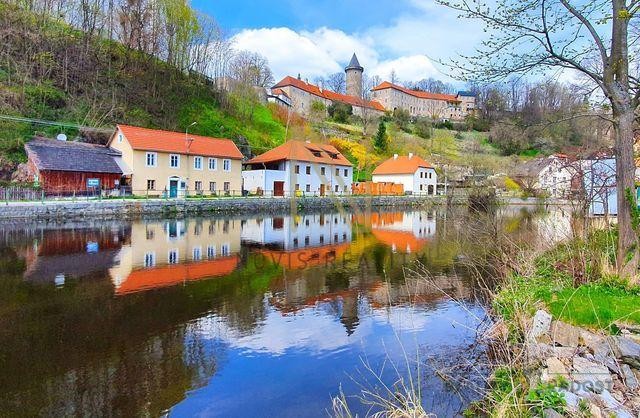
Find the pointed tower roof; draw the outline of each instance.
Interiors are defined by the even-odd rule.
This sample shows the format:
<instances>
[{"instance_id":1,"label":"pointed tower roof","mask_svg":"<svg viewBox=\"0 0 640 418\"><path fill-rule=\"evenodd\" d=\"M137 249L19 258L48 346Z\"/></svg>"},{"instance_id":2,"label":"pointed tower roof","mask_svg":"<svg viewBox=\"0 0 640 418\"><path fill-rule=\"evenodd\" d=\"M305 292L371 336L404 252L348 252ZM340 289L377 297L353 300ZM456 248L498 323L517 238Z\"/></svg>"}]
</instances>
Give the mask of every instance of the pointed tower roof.
<instances>
[{"instance_id":1,"label":"pointed tower roof","mask_svg":"<svg viewBox=\"0 0 640 418\"><path fill-rule=\"evenodd\" d=\"M356 69L357 70L364 71L364 68L361 66L355 53L354 53L348 65L345 69L346 70Z\"/></svg>"}]
</instances>

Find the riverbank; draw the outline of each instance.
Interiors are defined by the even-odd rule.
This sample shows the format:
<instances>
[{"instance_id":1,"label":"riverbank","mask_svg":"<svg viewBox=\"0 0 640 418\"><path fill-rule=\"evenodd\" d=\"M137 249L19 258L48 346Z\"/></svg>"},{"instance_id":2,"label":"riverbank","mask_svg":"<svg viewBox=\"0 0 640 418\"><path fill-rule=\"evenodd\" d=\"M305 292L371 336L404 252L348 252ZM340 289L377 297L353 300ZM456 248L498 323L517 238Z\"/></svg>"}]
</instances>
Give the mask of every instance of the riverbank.
<instances>
[{"instance_id":1,"label":"riverbank","mask_svg":"<svg viewBox=\"0 0 640 418\"><path fill-rule=\"evenodd\" d=\"M240 198L196 199L175 199L171 200L159 199L122 199L73 201L73 200L35 202L10 202L0 206L0 220L27 219L48 220L94 218L105 219L135 219L146 215L167 216L180 216L214 214L249 214L262 213L266 214L287 213L292 211L303 212L323 210L362 209L378 207L397 208L406 208L427 207L446 203L445 197L391 196L359 197L353 196L343 197L273 198L244 197Z\"/></svg>"},{"instance_id":2,"label":"riverbank","mask_svg":"<svg viewBox=\"0 0 640 418\"><path fill-rule=\"evenodd\" d=\"M640 329L640 287L619 280L614 273L616 231L607 230L590 233L585 239L575 238L537 256L518 260L504 282L496 292L493 304L496 322L489 334L497 359L486 400L472 408L493 416L536 416L555 417L559 416L602 417L606 416L627 417L637 416L640 411Z\"/></svg>"}]
</instances>

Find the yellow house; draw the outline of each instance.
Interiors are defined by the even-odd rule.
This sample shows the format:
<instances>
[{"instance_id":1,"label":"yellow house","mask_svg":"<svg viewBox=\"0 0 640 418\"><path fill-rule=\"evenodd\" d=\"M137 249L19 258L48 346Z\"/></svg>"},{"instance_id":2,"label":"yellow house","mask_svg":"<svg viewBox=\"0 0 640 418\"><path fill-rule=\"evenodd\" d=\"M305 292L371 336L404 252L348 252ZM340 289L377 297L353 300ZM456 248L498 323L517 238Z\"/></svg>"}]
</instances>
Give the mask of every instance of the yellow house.
<instances>
[{"instance_id":1,"label":"yellow house","mask_svg":"<svg viewBox=\"0 0 640 418\"><path fill-rule=\"evenodd\" d=\"M145 194L157 196L178 197L187 194L240 194L242 185L241 163L243 156L233 141L183 133L143 128L125 125L117 125L117 129L111 138L108 145L122 153L122 161L127 165L124 175L124 186L130 187L133 194Z\"/></svg>"}]
</instances>

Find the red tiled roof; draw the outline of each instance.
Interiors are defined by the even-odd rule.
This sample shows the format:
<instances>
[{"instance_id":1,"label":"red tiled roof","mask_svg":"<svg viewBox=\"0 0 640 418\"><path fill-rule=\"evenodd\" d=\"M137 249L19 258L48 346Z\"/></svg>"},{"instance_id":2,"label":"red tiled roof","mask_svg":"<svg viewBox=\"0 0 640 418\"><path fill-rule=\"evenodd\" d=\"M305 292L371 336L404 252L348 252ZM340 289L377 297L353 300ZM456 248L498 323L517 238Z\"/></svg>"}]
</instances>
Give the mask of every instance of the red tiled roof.
<instances>
[{"instance_id":1,"label":"red tiled roof","mask_svg":"<svg viewBox=\"0 0 640 418\"><path fill-rule=\"evenodd\" d=\"M291 160L334 165L347 166L353 166L336 148L331 145L325 144L315 144L307 142L291 140L258 156L247 162L247 164L259 164L285 160L289 161ZM315 156L313 152L320 153L320 156ZM332 155L336 156L333 159Z\"/></svg>"},{"instance_id":2,"label":"red tiled roof","mask_svg":"<svg viewBox=\"0 0 640 418\"><path fill-rule=\"evenodd\" d=\"M420 157L413 155L410 159L409 156L399 156L396 158L392 157L376 167L372 174L374 175L395 174L413 174L420 168L434 168L429 163Z\"/></svg>"},{"instance_id":3,"label":"red tiled roof","mask_svg":"<svg viewBox=\"0 0 640 418\"><path fill-rule=\"evenodd\" d=\"M386 81L373 88L372 91L378 91L388 89L394 89L413 96L424 99L441 100L449 102L460 102L455 95L433 93L408 89Z\"/></svg>"},{"instance_id":4,"label":"red tiled roof","mask_svg":"<svg viewBox=\"0 0 640 418\"><path fill-rule=\"evenodd\" d=\"M337 93L330 90L322 89L319 87L290 76L287 76L273 87L275 89L288 86L292 86L324 99L333 101L346 103L358 107L365 107L384 112L385 110L384 106L380 103L376 101L370 101L364 100L358 97Z\"/></svg>"},{"instance_id":5,"label":"red tiled roof","mask_svg":"<svg viewBox=\"0 0 640 418\"><path fill-rule=\"evenodd\" d=\"M202 156L222 157L234 159L241 159L244 157L233 141L226 139L214 138L190 134L188 134L189 140L192 140L190 144L187 142L185 133L151 129L119 124L117 127L124 135L133 149L140 150L186 154ZM116 135L114 134L111 141L112 142Z\"/></svg>"},{"instance_id":6,"label":"red tiled roof","mask_svg":"<svg viewBox=\"0 0 640 418\"><path fill-rule=\"evenodd\" d=\"M283 90L280 88L275 88L271 90L271 93L274 95L282 95L288 98L290 98L288 94Z\"/></svg>"}]
</instances>

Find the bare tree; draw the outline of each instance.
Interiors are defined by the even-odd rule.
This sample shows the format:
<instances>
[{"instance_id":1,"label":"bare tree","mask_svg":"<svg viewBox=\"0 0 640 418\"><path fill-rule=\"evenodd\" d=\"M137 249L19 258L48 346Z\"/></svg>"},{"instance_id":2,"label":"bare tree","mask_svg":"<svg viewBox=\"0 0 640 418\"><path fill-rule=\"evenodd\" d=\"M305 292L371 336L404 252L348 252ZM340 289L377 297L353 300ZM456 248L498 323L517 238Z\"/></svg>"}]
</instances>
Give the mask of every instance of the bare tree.
<instances>
[{"instance_id":1,"label":"bare tree","mask_svg":"<svg viewBox=\"0 0 640 418\"><path fill-rule=\"evenodd\" d=\"M260 54L248 51L239 51L233 58L230 63L230 75L236 81L254 86L263 87L270 87L274 82L272 73L266 58Z\"/></svg>"},{"instance_id":2,"label":"bare tree","mask_svg":"<svg viewBox=\"0 0 640 418\"><path fill-rule=\"evenodd\" d=\"M344 94L346 90L346 76L344 72L338 72L328 76L326 80L325 79L326 84L326 88L338 93Z\"/></svg>"},{"instance_id":3,"label":"bare tree","mask_svg":"<svg viewBox=\"0 0 640 418\"><path fill-rule=\"evenodd\" d=\"M392 69L389 75L390 82L393 84L398 84L399 82L395 69Z\"/></svg>"},{"instance_id":4,"label":"bare tree","mask_svg":"<svg viewBox=\"0 0 640 418\"><path fill-rule=\"evenodd\" d=\"M640 10L640 0L610 0L573 2L569 0L497 0L494 7L475 0L436 0L441 4L457 10L464 17L483 21L490 35L476 55L467 57L465 63L455 62L456 67L469 72L473 77L489 81L506 79L516 74L524 74L551 68L577 71L589 79L608 101L611 107L611 122L614 127L619 230L617 267L620 276L636 278L639 260L638 237L632 226L631 207L636 204L635 193L631 193L631 203L626 200L627 193L635 188L634 174L635 168L633 155L635 112L640 101L639 79L630 73L630 51L635 46L630 40L630 24L637 19L637 14Z\"/></svg>"}]
</instances>

